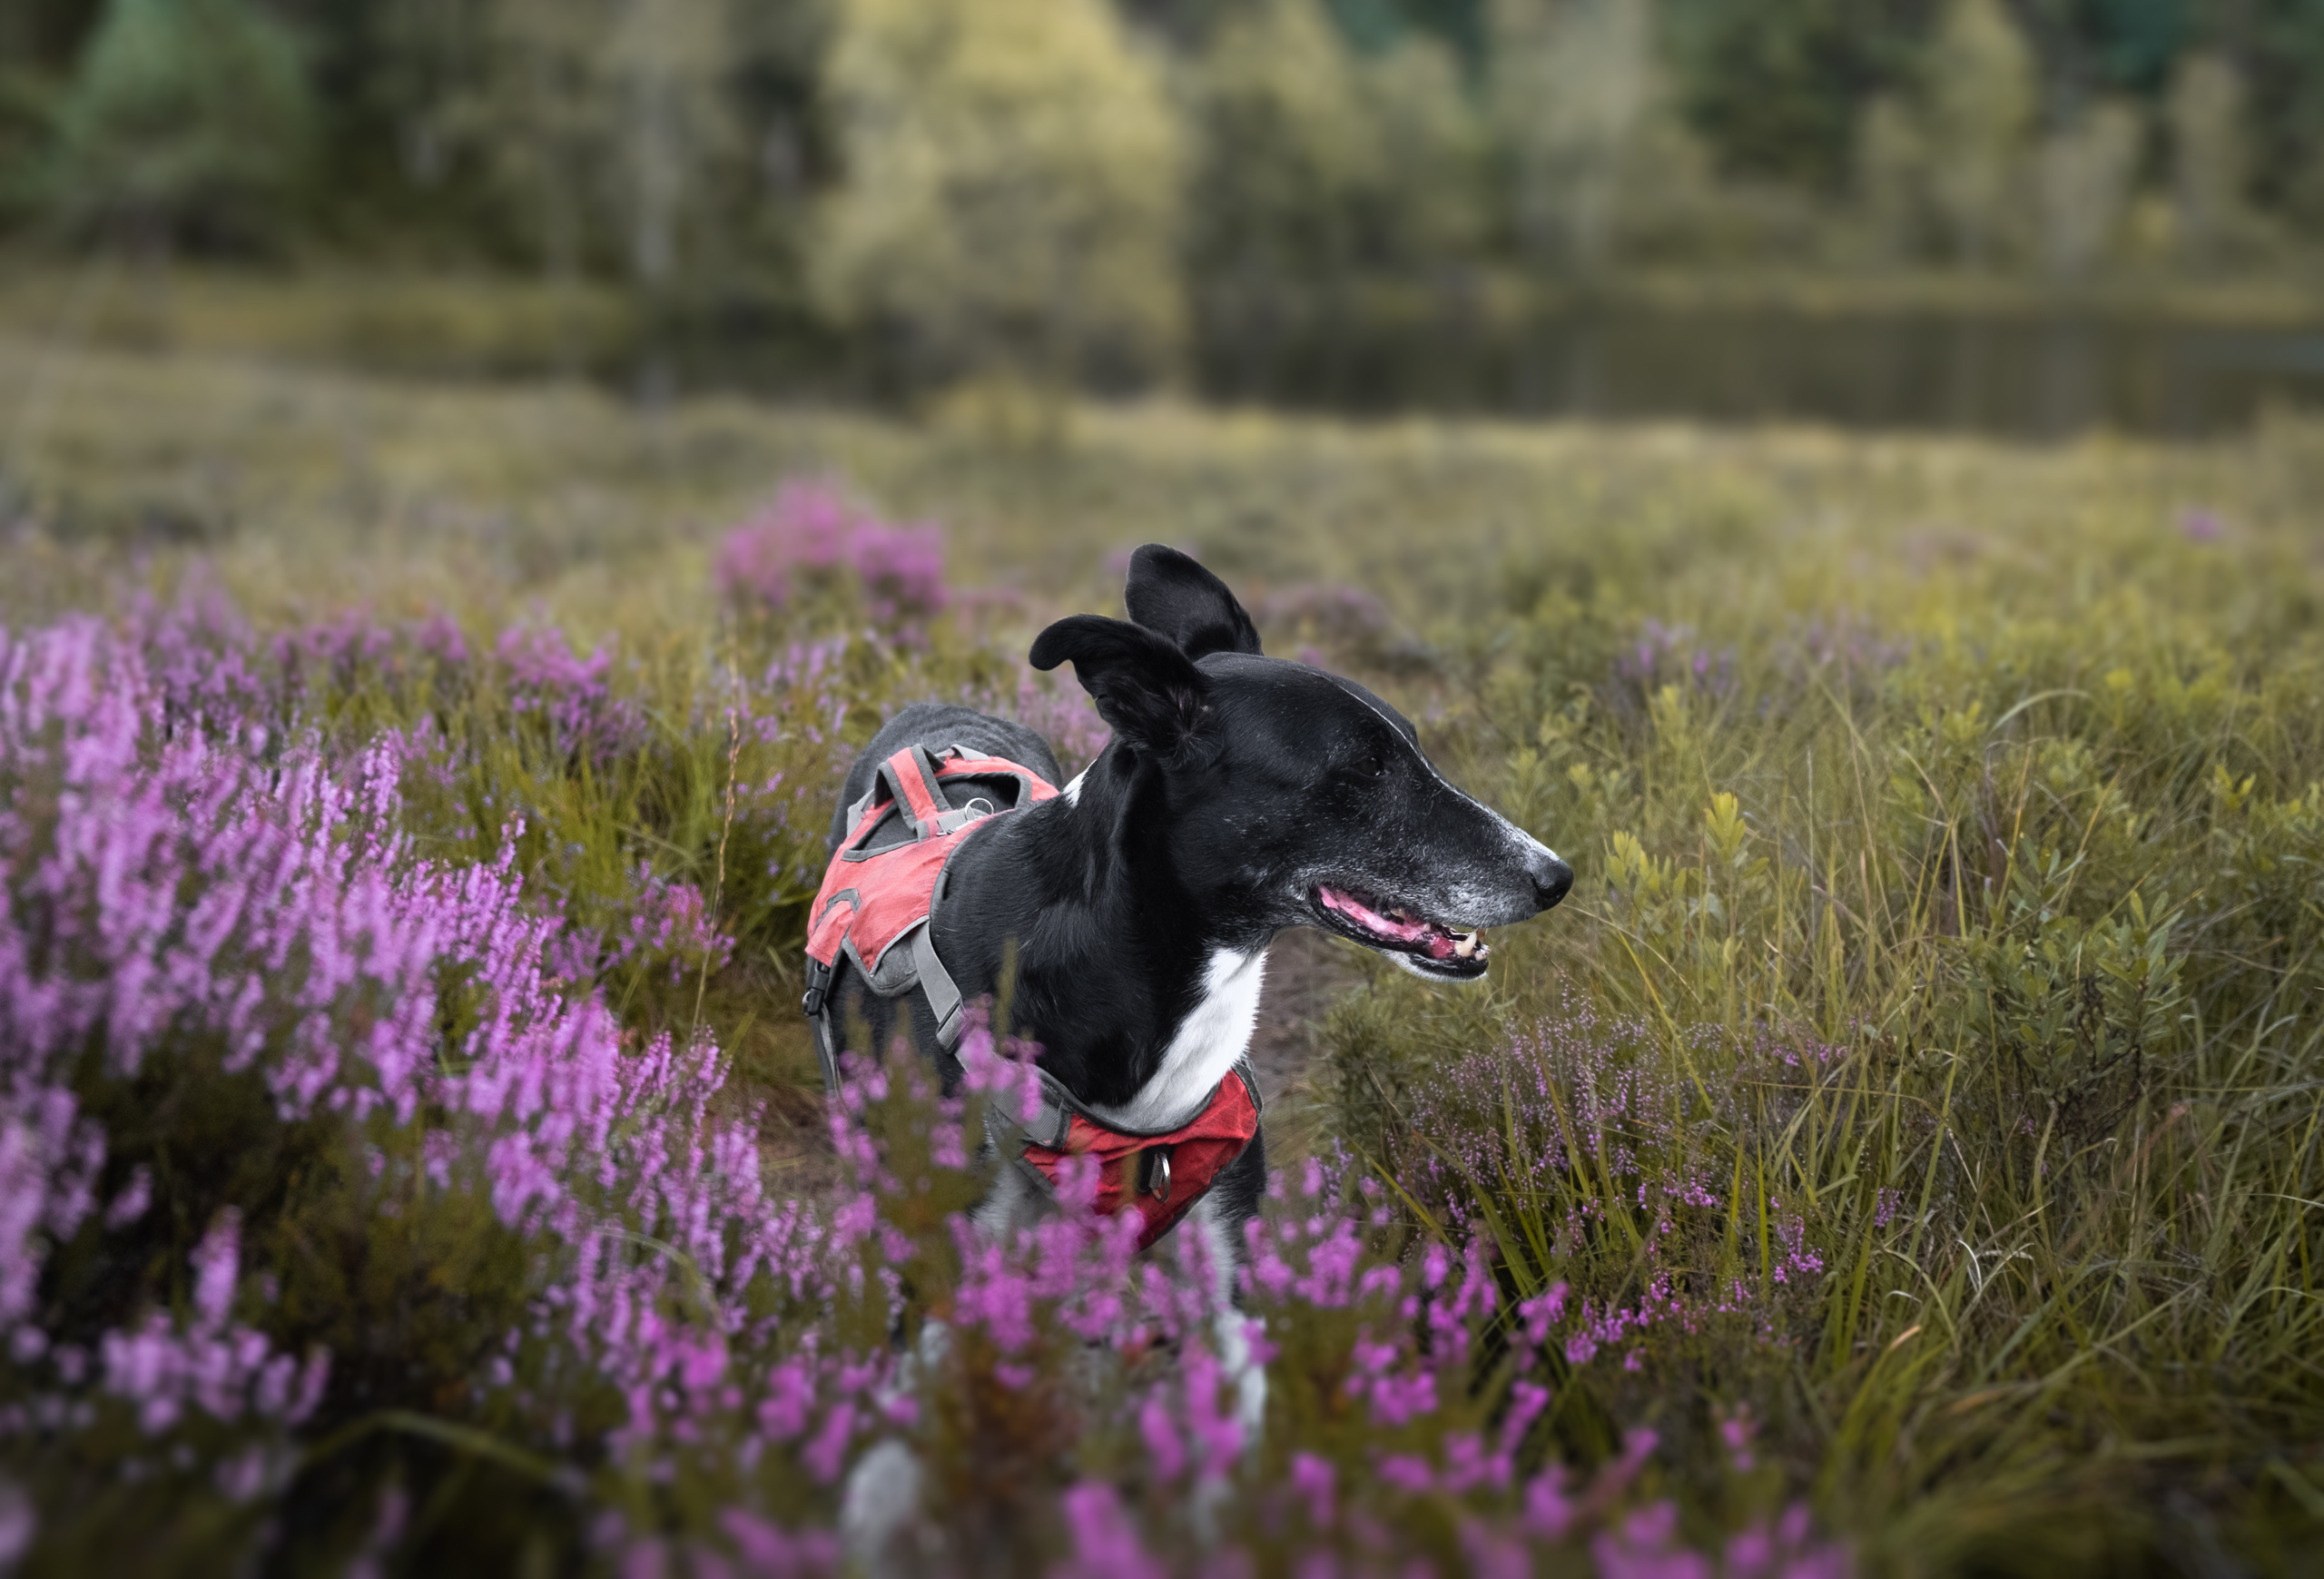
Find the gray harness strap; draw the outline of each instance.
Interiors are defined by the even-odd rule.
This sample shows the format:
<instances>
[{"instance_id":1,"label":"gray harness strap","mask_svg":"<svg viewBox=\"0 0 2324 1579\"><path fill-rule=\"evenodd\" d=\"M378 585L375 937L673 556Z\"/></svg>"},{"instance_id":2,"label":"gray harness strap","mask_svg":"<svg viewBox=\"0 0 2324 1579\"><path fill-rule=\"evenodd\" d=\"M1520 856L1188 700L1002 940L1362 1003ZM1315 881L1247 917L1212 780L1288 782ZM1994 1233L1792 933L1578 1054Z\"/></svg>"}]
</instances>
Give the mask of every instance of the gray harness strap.
<instances>
[{"instance_id":1,"label":"gray harness strap","mask_svg":"<svg viewBox=\"0 0 2324 1579\"><path fill-rule=\"evenodd\" d=\"M889 962L900 956L909 961L911 969L886 996L899 996L916 989L924 995L936 1021L936 1039L940 1050L950 1052L959 1042L966 1028L964 997L937 953L932 941L933 904L929 916L891 944L877 973L864 966L851 940L845 953L867 983L895 979L897 973ZM810 1018L827 1096L837 1096L840 1088L834 1010L829 992L831 972L811 959L808 963ZM934 895L940 900L943 886L940 877Z\"/></svg>"},{"instance_id":2,"label":"gray harness strap","mask_svg":"<svg viewBox=\"0 0 2324 1579\"><path fill-rule=\"evenodd\" d=\"M913 934L911 944L918 986L925 997L937 1023L936 1035L939 1047L949 1051L957 1044L964 1030L963 1000L958 986L939 958L932 942L933 912Z\"/></svg>"}]
</instances>

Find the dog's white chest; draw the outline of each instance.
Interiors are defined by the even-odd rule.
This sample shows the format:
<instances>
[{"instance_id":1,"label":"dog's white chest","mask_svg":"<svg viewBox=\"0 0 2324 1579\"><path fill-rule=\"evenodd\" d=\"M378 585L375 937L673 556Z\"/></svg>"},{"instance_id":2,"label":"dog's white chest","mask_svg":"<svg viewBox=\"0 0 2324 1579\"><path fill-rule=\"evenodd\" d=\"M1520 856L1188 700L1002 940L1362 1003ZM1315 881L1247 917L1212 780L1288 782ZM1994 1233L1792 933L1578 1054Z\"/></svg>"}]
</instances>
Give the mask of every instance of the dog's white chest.
<instances>
[{"instance_id":1,"label":"dog's white chest","mask_svg":"<svg viewBox=\"0 0 2324 1579\"><path fill-rule=\"evenodd\" d=\"M1156 1073L1128 1103L1114 1109L1094 1109L1106 1121L1130 1130L1154 1130L1185 1121L1247 1050L1254 1029L1264 978L1266 952L1264 947L1250 952L1215 949L1206 963L1202 993L1177 1028Z\"/></svg>"}]
</instances>

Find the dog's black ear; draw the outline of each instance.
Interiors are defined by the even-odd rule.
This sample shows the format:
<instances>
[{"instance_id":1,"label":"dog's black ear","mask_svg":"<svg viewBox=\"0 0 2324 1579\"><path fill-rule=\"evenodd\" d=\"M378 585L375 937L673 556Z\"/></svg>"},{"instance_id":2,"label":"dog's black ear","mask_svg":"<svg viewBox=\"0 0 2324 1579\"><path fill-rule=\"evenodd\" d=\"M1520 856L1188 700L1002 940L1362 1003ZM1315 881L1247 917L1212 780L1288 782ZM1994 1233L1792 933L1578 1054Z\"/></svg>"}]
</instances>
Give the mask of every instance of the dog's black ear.
<instances>
[{"instance_id":1,"label":"dog's black ear","mask_svg":"<svg viewBox=\"0 0 2324 1579\"><path fill-rule=\"evenodd\" d=\"M1068 660L1074 664L1078 680L1091 696L1101 716L1120 738L1166 757L1177 756L1196 735L1208 707L1208 681L1176 642L1137 625L1095 615L1076 615L1053 623L1036 638L1028 657L1034 667L1047 671Z\"/></svg>"},{"instance_id":2,"label":"dog's black ear","mask_svg":"<svg viewBox=\"0 0 2324 1579\"><path fill-rule=\"evenodd\" d=\"M1260 640L1249 616L1221 580L1189 556L1166 546L1149 543L1132 555L1125 595L1128 613L1134 623L1171 639L1193 660L1221 650L1259 655Z\"/></svg>"}]
</instances>

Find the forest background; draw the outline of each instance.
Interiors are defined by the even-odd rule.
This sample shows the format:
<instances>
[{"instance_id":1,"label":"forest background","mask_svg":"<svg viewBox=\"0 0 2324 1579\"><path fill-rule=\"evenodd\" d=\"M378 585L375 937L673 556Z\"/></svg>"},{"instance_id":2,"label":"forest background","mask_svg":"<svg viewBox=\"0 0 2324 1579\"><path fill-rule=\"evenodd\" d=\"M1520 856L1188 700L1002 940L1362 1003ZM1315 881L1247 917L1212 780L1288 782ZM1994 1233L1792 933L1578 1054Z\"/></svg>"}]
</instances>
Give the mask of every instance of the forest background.
<instances>
[{"instance_id":1,"label":"forest background","mask_svg":"<svg viewBox=\"0 0 2324 1579\"><path fill-rule=\"evenodd\" d=\"M2309 318L2324 231L2324 3L2299 0L1144 0L1090 9L1006 0L963 7L857 0L15 0L0 10L0 236L21 265L102 243L152 263L182 257L551 282L564 292L552 326L469 293L371 336L390 353L529 364L622 355L684 324L779 346L792 384L891 391L993 373L1124 388L1174 377L1187 346L1233 342L1289 319L1349 320L1402 310L1505 316L1561 291L1935 301L1975 286L1984 300L2267 301Z\"/></svg>"}]
</instances>

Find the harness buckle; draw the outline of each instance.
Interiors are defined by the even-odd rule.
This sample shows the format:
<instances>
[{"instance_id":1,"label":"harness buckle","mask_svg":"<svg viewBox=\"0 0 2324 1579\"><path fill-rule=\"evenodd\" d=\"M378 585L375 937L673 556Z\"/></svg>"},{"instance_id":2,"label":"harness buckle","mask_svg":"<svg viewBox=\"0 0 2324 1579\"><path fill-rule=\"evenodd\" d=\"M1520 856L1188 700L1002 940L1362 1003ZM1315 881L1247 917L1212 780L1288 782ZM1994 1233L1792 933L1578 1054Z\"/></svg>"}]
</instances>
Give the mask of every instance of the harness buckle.
<instances>
[{"instance_id":1,"label":"harness buckle","mask_svg":"<svg viewBox=\"0 0 2324 1579\"><path fill-rule=\"evenodd\" d=\"M1140 1192L1153 1195L1157 1200L1167 1203L1171 1191L1171 1178L1170 1148L1167 1146L1150 1147L1140 1153Z\"/></svg>"},{"instance_id":2,"label":"harness buckle","mask_svg":"<svg viewBox=\"0 0 2324 1579\"><path fill-rule=\"evenodd\" d=\"M822 1013L826 1002L830 985L834 974L834 968L809 956L806 962L805 974L807 986L802 1003L803 1012L807 1018L814 1019Z\"/></svg>"}]
</instances>

